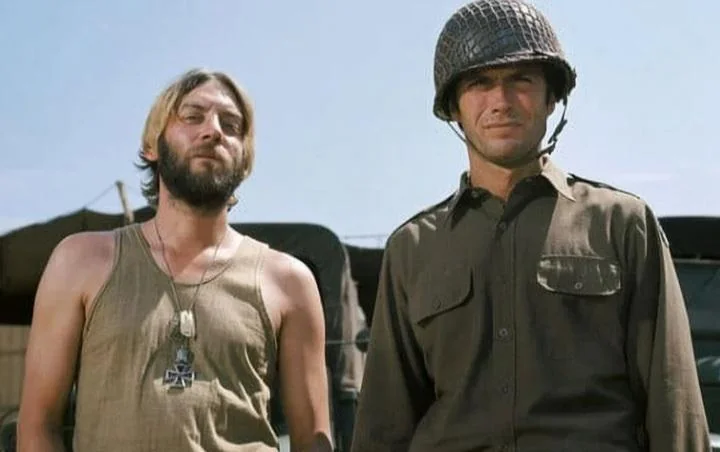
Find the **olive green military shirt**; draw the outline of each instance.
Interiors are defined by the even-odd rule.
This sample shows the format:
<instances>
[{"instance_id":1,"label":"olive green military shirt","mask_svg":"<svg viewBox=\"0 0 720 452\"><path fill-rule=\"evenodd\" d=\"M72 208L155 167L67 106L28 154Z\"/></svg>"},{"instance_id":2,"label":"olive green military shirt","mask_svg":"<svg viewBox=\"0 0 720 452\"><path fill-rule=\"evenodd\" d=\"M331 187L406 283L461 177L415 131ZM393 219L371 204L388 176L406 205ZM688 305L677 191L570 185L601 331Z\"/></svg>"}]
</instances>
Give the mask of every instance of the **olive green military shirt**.
<instances>
[{"instance_id":1,"label":"olive green military shirt","mask_svg":"<svg viewBox=\"0 0 720 452\"><path fill-rule=\"evenodd\" d=\"M639 198L606 186L568 175L548 160L540 175L520 181L505 204L482 189L472 188L464 174L458 191L445 201L413 217L392 234L385 250L353 442L353 452L579 451L626 452L636 451L669 452L710 451L708 428L700 392L686 309L664 234L650 208Z\"/></svg>"}]
</instances>

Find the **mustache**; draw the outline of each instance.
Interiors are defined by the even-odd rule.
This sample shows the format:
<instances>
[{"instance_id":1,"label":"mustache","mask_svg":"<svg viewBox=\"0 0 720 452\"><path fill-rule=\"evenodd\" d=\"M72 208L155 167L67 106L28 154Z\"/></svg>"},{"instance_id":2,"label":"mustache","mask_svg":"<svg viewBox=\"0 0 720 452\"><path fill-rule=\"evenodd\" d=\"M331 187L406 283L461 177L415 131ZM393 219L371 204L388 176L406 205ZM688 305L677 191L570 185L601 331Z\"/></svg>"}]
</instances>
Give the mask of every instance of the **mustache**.
<instances>
[{"instance_id":1,"label":"mustache","mask_svg":"<svg viewBox=\"0 0 720 452\"><path fill-rule=\"evenodd\" d=\"M190 149L188 155L189 158L200 157L216 159L221 160L220 151L220 146L216 144L208 144L195 147Z\"/></svg>"},{"instance_id":2,"label":"mustache","mask_svg":"<svg viewBox=\"0 0 720 452\"><path fill-rule=\"evenodd\" d=\"M505 112L505 114L499 115L494 115L490 117L485 118L481 123L484 128L500 127L509 126L517 126L522 125L521 119L511 112Z\"/></svg>"}]
</instances>

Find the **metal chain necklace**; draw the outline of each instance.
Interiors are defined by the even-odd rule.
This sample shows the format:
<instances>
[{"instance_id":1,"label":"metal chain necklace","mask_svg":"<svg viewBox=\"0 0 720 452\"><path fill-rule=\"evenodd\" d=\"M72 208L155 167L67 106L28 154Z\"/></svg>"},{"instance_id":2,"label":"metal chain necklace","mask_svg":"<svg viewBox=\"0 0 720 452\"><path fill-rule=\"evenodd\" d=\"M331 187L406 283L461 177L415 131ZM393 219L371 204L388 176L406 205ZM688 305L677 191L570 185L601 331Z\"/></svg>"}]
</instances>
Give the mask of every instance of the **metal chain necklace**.
<instances>
[{"instance_id":1,"label":"metal chain necklace","mask_svg":"<svg viewBox=\"0 0 720 452\"><path fill-rule=\"evenodd\" d=\"M179 339L181 343L177 350L173 367L166 370L162 381L174 388L185 388L192 385L195 375L192 366L192 355L189 349L189 341L196 336L196 324L193 310L200 288L205 281L205 277L208 271L215 263L220 246L224 241L227 234L227 227L222 238L215 247L212 261L204 270L197 284L188 309L182 309L175 285L175 277L166 257L165 245L157 225L156 217L153 221L155 231L161 246L162 257L169 276L172 293L172 298L176 311L173 317L171 337L175 339Z\"/></svg>"}]
</instances>

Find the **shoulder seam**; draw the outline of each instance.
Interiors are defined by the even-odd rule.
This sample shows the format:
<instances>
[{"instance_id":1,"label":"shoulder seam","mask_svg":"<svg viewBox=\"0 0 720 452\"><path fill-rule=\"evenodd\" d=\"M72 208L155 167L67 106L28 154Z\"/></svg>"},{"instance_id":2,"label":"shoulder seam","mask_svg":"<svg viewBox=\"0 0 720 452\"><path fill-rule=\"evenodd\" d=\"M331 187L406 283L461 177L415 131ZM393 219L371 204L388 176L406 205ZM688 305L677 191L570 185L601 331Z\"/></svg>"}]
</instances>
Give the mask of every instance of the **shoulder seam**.
<instances>
[{"instance_id":1,"label":"shoulder seam","mask_svg":"<svg viewBox=\"0 0 720 452\"><path fill-rule=\"evenodd\" d=\"M449 202L455 194L454 192L442 200L423 209L417 212L398 225L397 227L392 230L388 236L388 240L391 238L400 230L405 226L410 223L414 220Z\"/></svg>"},{"instance_id":2,"label":"shoulder seam","mask_svg":"<svg viewBox=\"0 0 720 452\"><path fill-rule=\"evenodd\" d=\"M607 189L628 195L641 201L645 201L638 194L625 190L613 185L603 182L595 180L582 177L574 173L567 173L570 177L578 181L583 182L598 188L603 188Z\"/></svg>"}]
</instances>

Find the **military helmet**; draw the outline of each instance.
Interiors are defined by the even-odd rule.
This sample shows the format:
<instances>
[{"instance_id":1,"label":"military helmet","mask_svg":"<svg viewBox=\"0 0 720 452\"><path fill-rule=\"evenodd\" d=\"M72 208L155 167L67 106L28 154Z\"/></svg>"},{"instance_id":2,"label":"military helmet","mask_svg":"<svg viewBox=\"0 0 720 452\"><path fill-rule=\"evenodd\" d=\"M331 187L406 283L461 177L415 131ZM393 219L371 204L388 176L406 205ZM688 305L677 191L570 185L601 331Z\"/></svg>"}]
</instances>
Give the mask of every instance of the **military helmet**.
<instances>
[{"instance_id":1,"label":"military helmet","mask_svg":"<svg viewBox=\"0 0 720 452\"><path fill-rule=\"evenodd\" d=\"M575 85L576 74L566 59L554 30L543 14L533 6L521 0L479 0L465 5L456 11L446 23L439 36L435 50L434 65L435 94L433 112L439 119L450 120L449 101L461 76L471 70L513 63L538 61L546 64L546 75L557 100L565 100Z\"/></svg>"}]
</instances>

